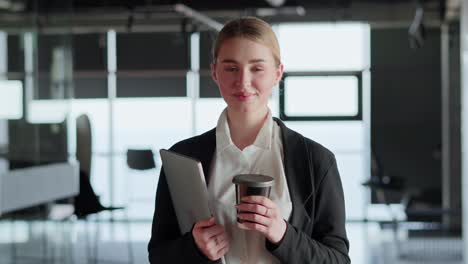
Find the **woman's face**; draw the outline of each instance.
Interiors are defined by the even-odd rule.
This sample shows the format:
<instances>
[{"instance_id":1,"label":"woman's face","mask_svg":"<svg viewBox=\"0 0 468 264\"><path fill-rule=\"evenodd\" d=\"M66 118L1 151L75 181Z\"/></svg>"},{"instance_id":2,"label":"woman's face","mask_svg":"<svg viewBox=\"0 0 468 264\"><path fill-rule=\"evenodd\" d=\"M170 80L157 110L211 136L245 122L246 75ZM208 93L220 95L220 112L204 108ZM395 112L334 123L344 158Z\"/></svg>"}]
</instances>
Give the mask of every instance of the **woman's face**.
<instances>
[{"instance_id":1,"label":"woman's face","mask_svg":"<svg viewBox=\"0 0 468 264\"><path fill-rule=\"evenodd\" d=\"M281 78L283 71L283 65L276 66L272 52L269 47L251 40L243 38L232 38L224 41L219 50L216 63L211 65L212 76L214 80L218 85L222 96L226 102L229 110L246 113L266 109L268 99L272 92L272 88Z\"/></svg>"}]
</instances>

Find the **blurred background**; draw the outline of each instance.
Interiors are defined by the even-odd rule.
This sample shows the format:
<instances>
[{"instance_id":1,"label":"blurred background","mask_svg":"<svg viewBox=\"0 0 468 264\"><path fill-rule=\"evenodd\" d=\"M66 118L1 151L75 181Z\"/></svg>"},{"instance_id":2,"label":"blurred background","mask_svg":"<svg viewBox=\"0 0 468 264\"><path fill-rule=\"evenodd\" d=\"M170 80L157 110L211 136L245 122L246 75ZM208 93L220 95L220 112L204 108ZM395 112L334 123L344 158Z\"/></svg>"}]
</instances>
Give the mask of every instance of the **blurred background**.
<instances>
[{"instance_id":1,"label":"blurred background","mask_svg":"<svg viewBox=\"0 0 468 264\"><path fill-rule=\"evenodd\" d=\"M199 134L214 127L225 104L210 76L211 48L216 34L227 20L244 16L257 16L271 23L279 39L285 72L282 82L275 88L270 100L271 111L291 128L327 147L335 153L345 194L347 225L352 262L365 264L398 263L464 263L468 221L462 218L468 174L463 165L468 162L462 154L467 148L463 128L468 122L463 106L468 100L464 92L468 85L468 2L461 0L353 0L167 1L145 0L120 1L56 0L0 0L0 263L148 263L146 246L150 237L156 190L161 163L159 149L168 148L177 141Z\"/></svg>"}]
</instances>

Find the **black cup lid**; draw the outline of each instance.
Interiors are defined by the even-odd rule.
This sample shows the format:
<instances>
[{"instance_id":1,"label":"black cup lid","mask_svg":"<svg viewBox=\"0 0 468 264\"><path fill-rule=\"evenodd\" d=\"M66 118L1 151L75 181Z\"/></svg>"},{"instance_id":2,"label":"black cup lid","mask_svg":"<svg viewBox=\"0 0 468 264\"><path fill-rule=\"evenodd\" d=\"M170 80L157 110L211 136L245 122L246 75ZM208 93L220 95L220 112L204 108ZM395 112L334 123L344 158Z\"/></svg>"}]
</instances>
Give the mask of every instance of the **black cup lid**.
<instances>
[{"instance_id":1,"label":"black cup lid","mask_svg":"<svg viewBox=\"0 0 468 264\"><path fill-rule=\"evenodd\" d=\"M273 178L269 176L258 174L238 174L240 175L235 175L232 181L235 184L246 184L250 186L251 187L269 187L273 185L274 178Z\"/></svg>"}]
</instances>

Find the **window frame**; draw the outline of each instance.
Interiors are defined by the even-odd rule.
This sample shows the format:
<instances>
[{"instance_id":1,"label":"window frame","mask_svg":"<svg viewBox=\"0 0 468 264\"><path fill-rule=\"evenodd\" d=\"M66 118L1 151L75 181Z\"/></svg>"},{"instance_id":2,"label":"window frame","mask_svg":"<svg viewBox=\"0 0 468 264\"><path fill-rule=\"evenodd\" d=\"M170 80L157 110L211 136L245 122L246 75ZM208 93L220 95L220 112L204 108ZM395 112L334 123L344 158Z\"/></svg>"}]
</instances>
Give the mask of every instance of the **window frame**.
<instances>
[{"instance_id":1,"label":"window frame","mask_svg":"<svg viewBox=\"0 0 468 264\"><path fill-rule=\"evenodd\" d=\"M281 81L279 85L279 109L280 119L287 121L355 121L359 121L363 120L363 98L362 75L363 75L362 71L325 71L321 72L313 71L303 71L301 72L284 72ZM285 111L286 107L285 102L285 91L288 87L285 87L285 82L286 78L291 77L325 77L328 76L353 76L357 78L358 82L358 112L356 115L324 116L301 116L287 115Z\"/></svg>"}]
</instances>

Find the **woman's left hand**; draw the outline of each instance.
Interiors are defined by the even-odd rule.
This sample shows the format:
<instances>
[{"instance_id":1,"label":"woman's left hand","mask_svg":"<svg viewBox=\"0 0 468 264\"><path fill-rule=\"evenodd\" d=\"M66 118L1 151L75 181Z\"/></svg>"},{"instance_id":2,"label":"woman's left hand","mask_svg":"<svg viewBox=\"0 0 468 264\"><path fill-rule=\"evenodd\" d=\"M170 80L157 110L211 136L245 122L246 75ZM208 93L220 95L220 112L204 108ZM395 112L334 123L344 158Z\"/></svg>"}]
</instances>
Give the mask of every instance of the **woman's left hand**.
<instances>
[{"instance_id":1,"label":"woman's left hand","mask_svg":"<svg viewBox=\"0 0 468 264\"><path fill-rule=\"evenodd\" d=\"M272 201L266 197L262 196L247 196L242 198L241 203L235 206L241 212L237 215L239 219L244 220L242 223L238 223L238 226L243 229L257 231L264 235L271 243L278 244L282 239L286 231L287 225L278 206Z\"/></svg>"}]
</instances>

